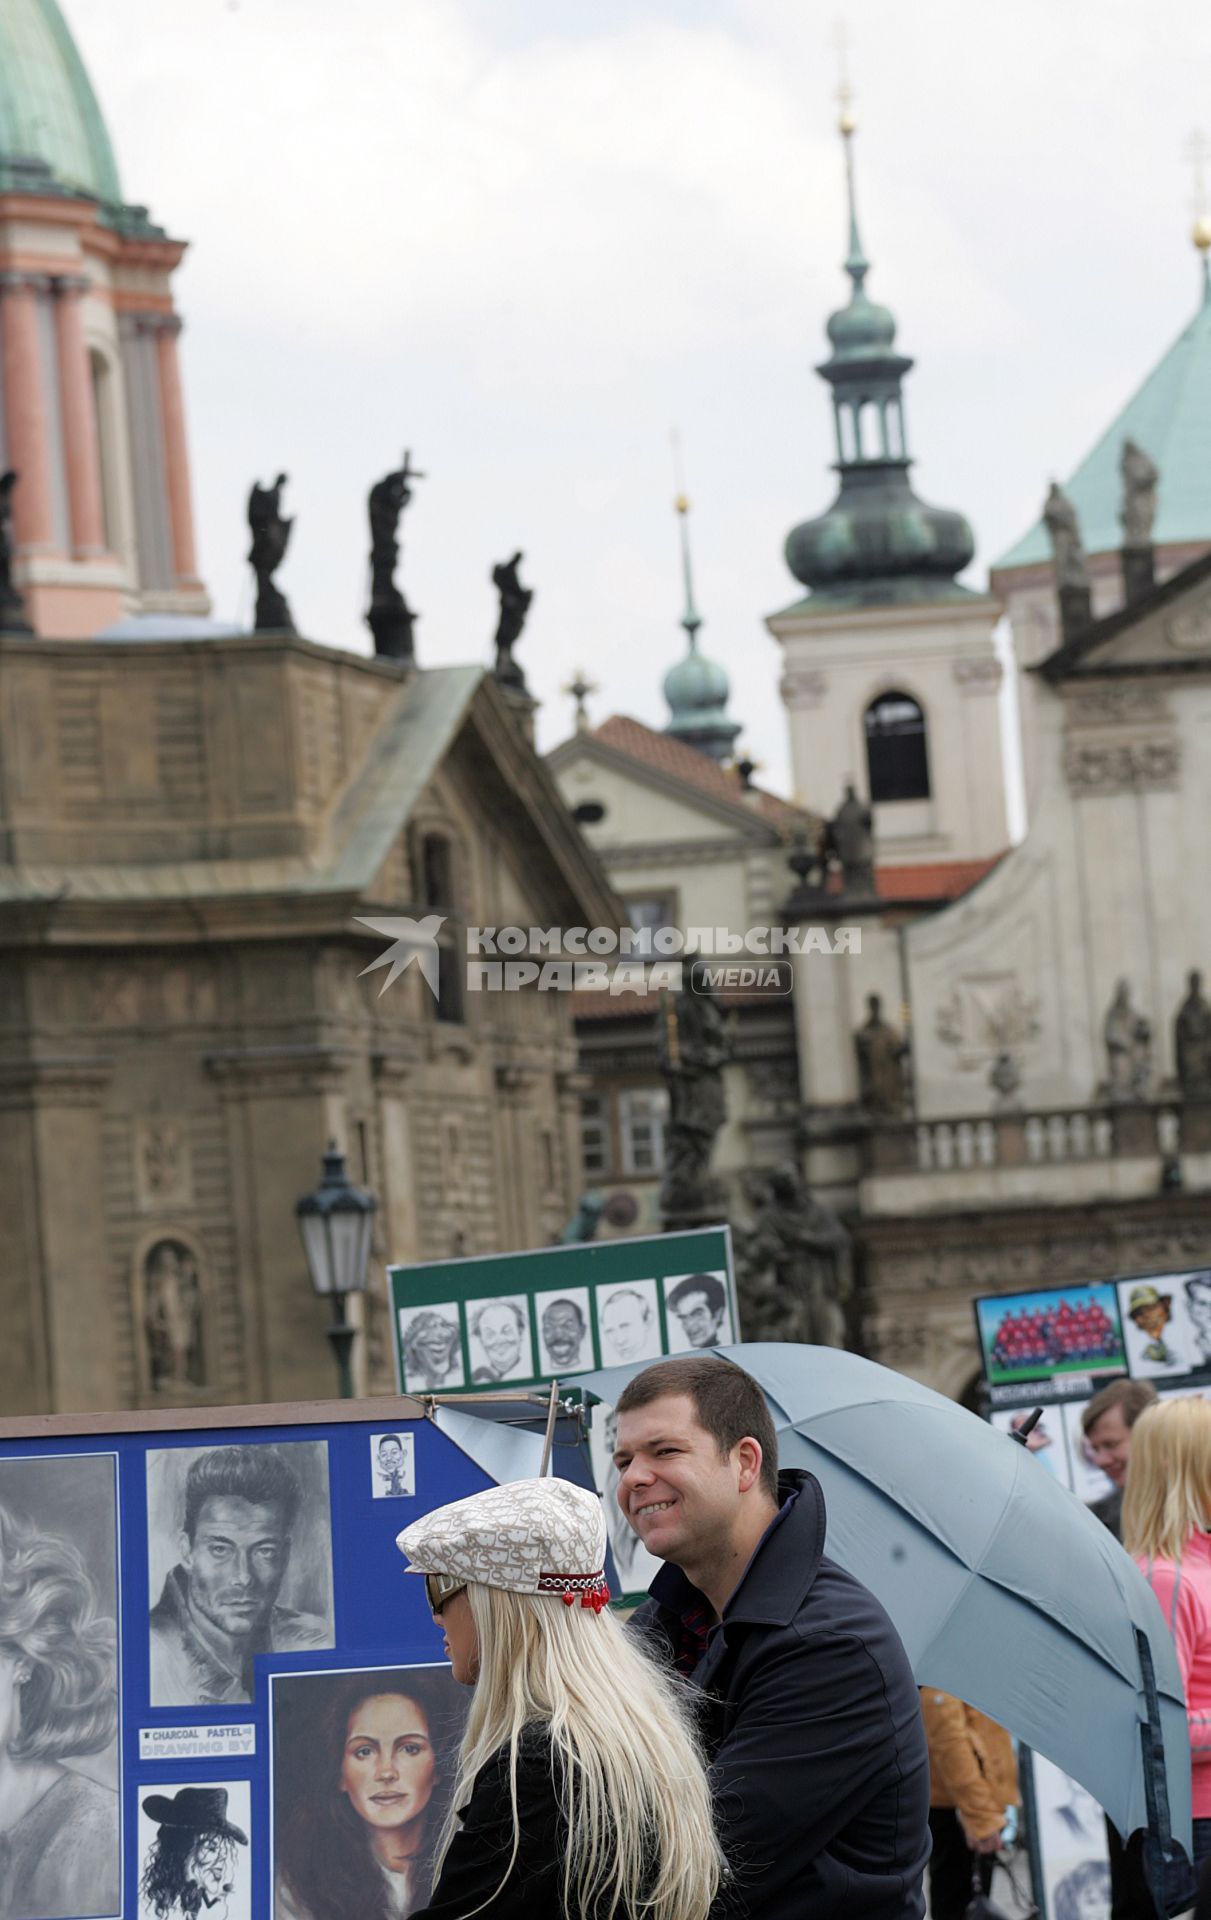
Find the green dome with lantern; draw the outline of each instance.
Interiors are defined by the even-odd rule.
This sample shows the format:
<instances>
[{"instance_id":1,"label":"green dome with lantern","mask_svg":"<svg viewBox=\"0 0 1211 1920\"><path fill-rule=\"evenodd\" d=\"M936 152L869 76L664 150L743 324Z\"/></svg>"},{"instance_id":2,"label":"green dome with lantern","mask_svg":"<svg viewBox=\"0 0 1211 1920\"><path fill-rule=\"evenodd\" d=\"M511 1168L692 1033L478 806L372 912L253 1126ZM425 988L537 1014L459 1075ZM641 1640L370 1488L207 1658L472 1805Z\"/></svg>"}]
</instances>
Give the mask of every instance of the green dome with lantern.
<instances>
[{"instance_id":1,"label":"green dome with lantern","mask_svg":"<svg viewBox=\"0 0 1211 1920\"><path fill-rule=\"evenodd\" d=\"M826 323L832 354L817 370L832 390L837 448L838 494L827 511L794 527L786 538L785 555L790 572L810 591L810 604L818 607L927 603L968 596L955 577L974 557L974 537L964 515L921 502L910 483L902 385L914 362L895 348L896 322L889 309L872 301L864 288L869 268L858 230L852 149L855 124L846 106L839 126L844 144L849 221L849 251L844 265L851 282L850 299Z\"/></svg>"}]
</instances>

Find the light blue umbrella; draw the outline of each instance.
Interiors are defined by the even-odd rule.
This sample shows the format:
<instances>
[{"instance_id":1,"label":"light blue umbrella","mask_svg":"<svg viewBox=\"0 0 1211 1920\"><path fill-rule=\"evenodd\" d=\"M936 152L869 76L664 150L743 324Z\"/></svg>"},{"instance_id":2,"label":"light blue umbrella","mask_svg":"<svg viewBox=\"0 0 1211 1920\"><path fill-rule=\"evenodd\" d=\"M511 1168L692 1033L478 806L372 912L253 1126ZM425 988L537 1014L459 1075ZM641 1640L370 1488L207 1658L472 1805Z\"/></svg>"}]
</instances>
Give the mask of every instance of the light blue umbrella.
<instances>
[{"instance_id":1,"label":"light blue umbrella","mask_svg":"<svg viewBox=\"0 0 1211 1920\"><path fill-rule=\"evenodd\" d=\"M1169 1830L1190 1853L1190 1761L1183 1687L1170 1634L1156 1598L1130 1558L1088 1510L1014 1440L912 1379L843 1351L790 1344L750 1343L717 1349L719 1358L744 1367L761 1385L775 1419L781 1466L807 1468L822 1482L828 1511L826 1552L879 1597L904 1640L918 1682L943 1688L984 1711L1087 1787L1124 1835L1149 1826L1165 1848ZM577 1377L576 1385L611 1405L646 1362Z\"/></svg>"}]
</instances>

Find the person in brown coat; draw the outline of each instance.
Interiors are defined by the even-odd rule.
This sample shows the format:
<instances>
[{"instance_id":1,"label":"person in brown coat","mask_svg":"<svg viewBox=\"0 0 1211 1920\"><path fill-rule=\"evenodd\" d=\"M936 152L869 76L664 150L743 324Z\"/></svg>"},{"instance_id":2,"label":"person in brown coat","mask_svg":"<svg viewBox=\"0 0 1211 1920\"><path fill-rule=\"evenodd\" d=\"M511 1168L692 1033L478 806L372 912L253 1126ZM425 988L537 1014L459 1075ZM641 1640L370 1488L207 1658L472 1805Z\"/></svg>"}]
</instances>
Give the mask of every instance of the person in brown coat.
<instances>
[{"instance_id":1,"label":"person in brown coat","mask_svg":"<svg viewBox=\"0 0 1211 1920\"><path fill-rule=\"evenodd\" d=\"M975 1881L988 1894L996 1852L1009 1807L1020 1803L1015 1756L1009 1734L991 1719L949 1694L927 1687L920 1692L929 1755L931 1798L929 1821L933 1844L929 1873L931 1920L960 1920L973 1894Z\"/></svg>"}]
</instances>

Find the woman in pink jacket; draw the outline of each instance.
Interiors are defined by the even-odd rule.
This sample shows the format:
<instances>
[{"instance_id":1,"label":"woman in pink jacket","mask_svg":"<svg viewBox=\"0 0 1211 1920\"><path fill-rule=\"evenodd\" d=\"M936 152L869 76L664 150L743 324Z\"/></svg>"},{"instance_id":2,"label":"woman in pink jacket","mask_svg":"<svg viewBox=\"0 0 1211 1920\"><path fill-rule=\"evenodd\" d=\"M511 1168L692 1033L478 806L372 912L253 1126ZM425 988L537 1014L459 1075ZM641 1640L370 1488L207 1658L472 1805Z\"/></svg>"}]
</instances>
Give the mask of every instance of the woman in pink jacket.
<instances>
[{"instance_id":1,"label":"woman in pink jacket","mask_svg":"<svg viewBox=\"0 0 1211 1920\"><path fill-rule=\"evenodd\" d=\"M1164 1401L1144 1411L1134 1426L1122 1516L1123 1540L1153 1587L1173 1636L1187 1700L1192 1767L1193 1863L1196 1872L1211 1855L1211 1532L1211 1404L1197 1396Z\"/></svg>"}]
</instances>

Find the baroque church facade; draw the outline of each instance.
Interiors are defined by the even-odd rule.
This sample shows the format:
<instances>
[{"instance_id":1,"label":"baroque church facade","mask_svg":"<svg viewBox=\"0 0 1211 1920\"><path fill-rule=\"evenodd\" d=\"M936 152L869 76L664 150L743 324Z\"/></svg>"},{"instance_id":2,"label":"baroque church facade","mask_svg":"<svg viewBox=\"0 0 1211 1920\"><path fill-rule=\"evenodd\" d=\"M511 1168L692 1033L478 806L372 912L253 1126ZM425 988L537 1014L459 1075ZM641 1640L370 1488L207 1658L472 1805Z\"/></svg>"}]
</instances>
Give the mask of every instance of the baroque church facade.
<instances>
[{"instance_id":1,"label":"baroque church facade","mask_svg":"<svg viewBox=\"0 0 1211 1920\"><path fill-rule=\"evenodd\" d=\"M723 925L752 925L777 900L785 925L861 928L860 952L801 954L784 1020L777 1109L764 1110L748 1057L755 1003L730 1009L729 1117L716 1156L744 1242L746 1172L790 1159L816 1200L849 1231L859 1283L849 1338L873 1356L955 1395L971 1391L977 1362L971 1300L982 1293L1211 1264L1211 1014L1199 976L1211 977L1211 898L1202 846L1211 793L1211 466L1202 450L1211 434L1211 227L1198 227L1203 294L1193 320L1068 484L1085 537L1075 598L1058 579L1044 522L996 564L985 592L958 583L975 547L963 516L924 505L911 489L902 383L912 364L897 348L893 315L871 300L855 202L852 118L842 118L849 210L849 302L828 321L830 355L820 369L835 417L839 490L831 508L789 533L785 557L805 594L765 623L779 645L797 802L759 855L760 893L724 895L724 849L698 828ZM671 740L618 716L567 741L552 758L565 798L594 809L588 831L624 901L662 900L685 928L699 856L686 824L696 782L679 761L688 731L668 683ZM1022 844L1009 846L998 699L1003 670L993 632L1007 614L1018 675L1029 825ZM626 1016L585 1005L578 1023L583 1062L602 1061L634 1102L645 1063L619 1043ZM659 1169L637 1173L614 1109L612 1147L602 1145L604 1101L594 1088L585 1165L612 1176L611 1196L634 1200ZM1121 553L1122 461L1129 443L1157 473L1147 533ZM719 768L720 739L697 738L699 768L732 780L731 801L760 810L739 768ZM795 857L794 843L831 818L823 857ZM728 840L733 861L756 835L737 823ZM655 1045L648 1039L647 1098L658 1099ZM663 758L660 805L651 766Z\"/></svg>"},{"instance_id":2,"label":"baroque church facade","mask_svg":"<svg viewBox=\"0 0 1211 1920\"><path fill-rule=\"evenodd\" d=\"M315 1185L329 1139L379 1203L356 1361L360 1390L393 1386L383 1263L548 1245L570 1219L580 1192L577 1052L567 996L463 992L466 925L612 923L619 908L518 718L518 700L477 666L434 670L307 641L291 631L240 633L211 620L195 564L171 274L184 249L125 200L94 92L53 0L8 0L0 14L0 322L3 467L16 473L5 558L13 592L0 610L0 1206L6 1229L0 1257L0 1402L9 1413L328 1397L334 1385L325 1306L311 1291L294 1220L295 1200ZM383 992L385 934L364 922L432 913L440 917L438 994L414 966Z\"/></svg>"}]
</instances>

